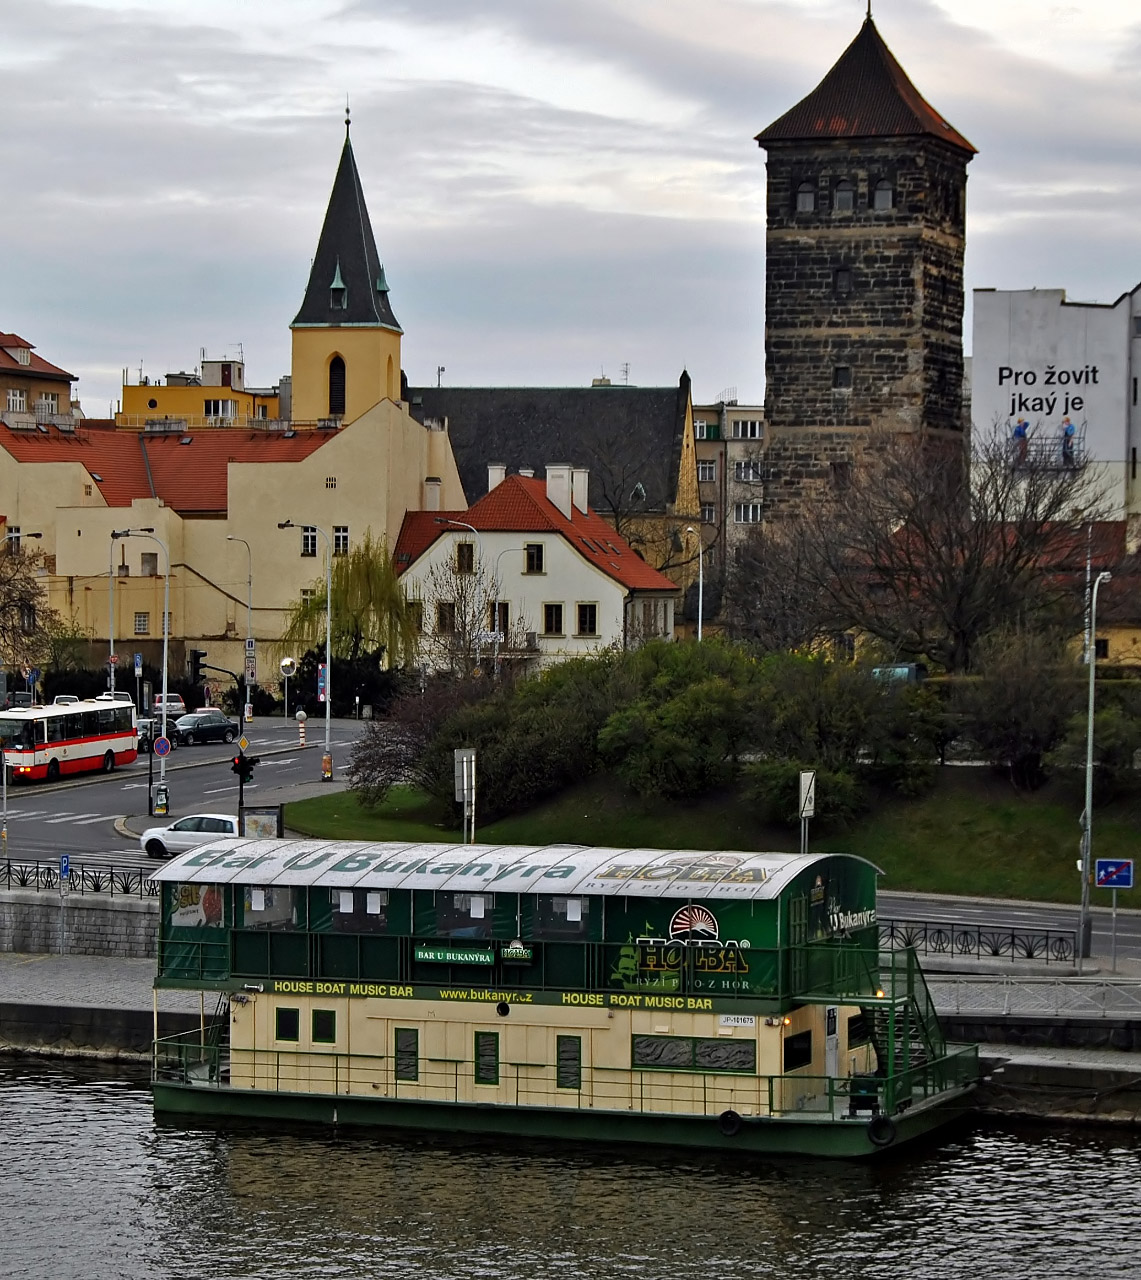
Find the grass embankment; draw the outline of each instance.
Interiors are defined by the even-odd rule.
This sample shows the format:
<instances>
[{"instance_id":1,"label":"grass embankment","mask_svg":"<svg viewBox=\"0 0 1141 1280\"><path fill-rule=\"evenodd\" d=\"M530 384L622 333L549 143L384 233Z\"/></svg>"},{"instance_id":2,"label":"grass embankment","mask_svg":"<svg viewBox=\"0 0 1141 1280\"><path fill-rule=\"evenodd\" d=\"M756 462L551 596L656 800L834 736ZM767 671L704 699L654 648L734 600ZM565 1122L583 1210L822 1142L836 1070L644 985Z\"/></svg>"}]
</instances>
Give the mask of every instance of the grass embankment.
<instances>
[{"instance_id":1,"label":"grass embankment","mask_svg":"<svg viewBox=\"0 0 1141 1280\"><path fill-rule=\"evenodd\" d=\"M916 800L889 799L843 832L812 830L813 849L860 854L884 869L884 889L1074 902L1078 891L1080 791L1069 781L1054 782L1039 792L1025 796L985 769L943 769L932 793ZM737 795L728 794L690 806L661 802L649 805L621 793L610 780L596 779L522 816L476 825L480 843L527 844L568 843L611 846L794 851L798 846L797 832L758 823ZM459 839L458 831L439 825L438 809L421 794L401 787L375 812L362 809L350 792L337 793L286 806L286 826L308 835L340 839L451 842ZM1133 857L1141 828L1141 801L1131 798L1095 811L1095 857ZM1094 902L1109 902L1109 892L1093 890Z\"/></svg>"}]
</instances>

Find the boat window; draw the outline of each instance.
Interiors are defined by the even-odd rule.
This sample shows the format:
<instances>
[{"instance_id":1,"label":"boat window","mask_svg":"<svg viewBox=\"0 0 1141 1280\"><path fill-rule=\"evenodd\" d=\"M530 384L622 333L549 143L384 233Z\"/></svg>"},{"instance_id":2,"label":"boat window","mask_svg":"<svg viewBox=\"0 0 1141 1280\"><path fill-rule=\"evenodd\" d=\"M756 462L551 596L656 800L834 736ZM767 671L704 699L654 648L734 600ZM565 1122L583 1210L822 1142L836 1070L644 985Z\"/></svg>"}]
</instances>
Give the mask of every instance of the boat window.
<instances>
[{"instance_id":1,"label":"boat window","mask_svg":"<svg viewBox=\"0 0 1141 1280\"><path fill-rule=\"evenodd\" d=\"M312 1013L312 1043L334 1044L336 1040L336 1014L334 1010L314 1009Z\"/></svg>"},{"instance_id":2,"label":"boat window","mask_svg":"<svg viewBox=\"0 0 1141 1280\"><path fill-rule=\"evenodd\" d=\"M784 1039L783 1060L783 1072L787 1073L811 1065L813 1056L812 1041L812 1033L810 1029L803 1032L788 1036Z\"/></svg>"},{"instance_id":3,"label":"boat window","mask_svg":"<svg viewBox=\"0 0 1141 1280\"><path fill-rule=\"evenodd\" d=\"M534 937L540 940L554 940L586 938L588 929L590 902L588 898L560 896L538 895L535 900Z\"/></svg>"},{"instance_id":4,"label":"boat window","mask_svg":"<svg viewBox=\"0 0 1141 1280\"><path fill-rule=\"evenodd\" d=\"M332 911L332 927L335 932L348 933L384 933L388 927L389 895L388 890L334 889L330 891Z\"/></svg>"},{"instance_id":5,"label":"boat window","mask_svg":"<svg viewBox=\"0 0 1141 1280\"><path fill-rule=\"evenodd\" d=\"M395 1079L402 1081L418 1081L419 1068L418 1029L397 1027L395 1031Z\"/></svg>"},{"instance_id":6,"label":"boat window","mask_svg":"<svg viewBox=\"0 0 1141 1280\"><path fill-rule=\"evenodd\" d=\"M275 1040L297 1042L299 1038L299 1009L278 1007L276 1011L275 1026Z\"/></svg>"},{"instance_id":7,"label":"boat window","mask_svg":"<svg viewBox=\"0 0 1141 1280\"><path fill-rule=\"evenodd\" d=\"M435 897L437 935L455 938L492 938L494 896L489 894L465 894L449 892L436 892Z\"/></svg>"},{"instance_id":8,"label":"boat window","mask_svg":"<svg viewBox=\"0 0 1141 1280\"><path fill-rule=\"evenodd\" d=\"M242 890L243 922L246 928L265 929L288 929L297 926L297 916L294 899L294 888L285 886L270 886L266 887L244 886Z\"/></svg>"},{"instance_id":9,"label":"boat window","mask_svg":"<svg viewBox=\"0 0 1141 1280\"><path fill-rule=\"evenodd\" d=\"M866 1020L862 1012L849 1017L847 1024L847 1044L849 1049L859 1047L870 1043L871 1038Z\"/></svg>"},{"instance_id":10,"label":"boat window","mask_svg":"<svg viewBox=\"0 0 1141 1280\"><path fill-rule=\"evenodd\" d=\"M499 1034L494 1032L475 1032L474 1064L474 1083L482 1085L499 1085Z\"/></svg>"},{"instance_id":11,"label":"boat window","mask_svg":"<svg viewBox=\"0 0 1141 1280\"><path fill-rule=\"evenodd\" d=\"M556 1047L556 1088L580 1090L581 1086L581 1037L558 1035Z\"/></svg>"}]
</instances>

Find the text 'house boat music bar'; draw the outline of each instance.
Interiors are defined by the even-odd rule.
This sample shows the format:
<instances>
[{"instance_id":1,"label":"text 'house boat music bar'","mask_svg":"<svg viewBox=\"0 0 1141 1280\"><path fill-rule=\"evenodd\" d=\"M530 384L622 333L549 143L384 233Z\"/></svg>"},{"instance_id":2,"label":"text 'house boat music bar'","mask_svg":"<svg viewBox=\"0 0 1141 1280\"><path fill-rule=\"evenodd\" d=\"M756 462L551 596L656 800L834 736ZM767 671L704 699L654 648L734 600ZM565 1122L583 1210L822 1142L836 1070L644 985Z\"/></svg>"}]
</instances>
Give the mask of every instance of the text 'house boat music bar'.
<instances>
[{"instance_id":1,"label":"text 'house boat music bar'","mask_svg":"<svg viewBox=\"0 0 1141 1280\"><path fill-rule=\"evenodd\" d=\"M217 1015L196 1031L156 1040L153 1089L159 1112L719 1148L840 1155L866 1154L928 1131L964 1109L978 1070L976 1046L946 1046L914 952L879 953L875 866L855 856L623 849L223 839L174 859L154 873L162 888L157 986L218 992Z\"/></svg>"}]
</instances>

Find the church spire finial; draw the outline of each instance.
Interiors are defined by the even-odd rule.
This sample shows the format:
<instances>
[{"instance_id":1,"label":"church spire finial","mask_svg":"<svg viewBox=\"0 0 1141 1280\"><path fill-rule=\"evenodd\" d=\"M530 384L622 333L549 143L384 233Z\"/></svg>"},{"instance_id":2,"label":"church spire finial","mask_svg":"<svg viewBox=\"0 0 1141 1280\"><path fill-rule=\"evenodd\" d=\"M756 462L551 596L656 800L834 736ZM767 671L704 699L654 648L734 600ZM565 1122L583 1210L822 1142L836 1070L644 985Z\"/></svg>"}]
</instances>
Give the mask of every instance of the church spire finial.
<instances>
[{"instance_id":1,"label":"church spire finial","mask_svg":"<svg viewBox=\"0 0 1141 1280\"><path fill-rule=\"evenodd\" d=\"M346 133L346 140L348 142L350 126L350 114L349 97L346 93L345 123ZM869 10L870 8L870 0L869 1Z\"/></svg>"},{"instance_id":2,"label":"church spire finial","mask_svg":"<svg viewBox=\"0 0 1141 1280\"><path fill-rule=\"evenodd\" d=\"M867 5L866 20L870 21L872 18L872 0L867 0Z\"/></svg>"}]
</instances>

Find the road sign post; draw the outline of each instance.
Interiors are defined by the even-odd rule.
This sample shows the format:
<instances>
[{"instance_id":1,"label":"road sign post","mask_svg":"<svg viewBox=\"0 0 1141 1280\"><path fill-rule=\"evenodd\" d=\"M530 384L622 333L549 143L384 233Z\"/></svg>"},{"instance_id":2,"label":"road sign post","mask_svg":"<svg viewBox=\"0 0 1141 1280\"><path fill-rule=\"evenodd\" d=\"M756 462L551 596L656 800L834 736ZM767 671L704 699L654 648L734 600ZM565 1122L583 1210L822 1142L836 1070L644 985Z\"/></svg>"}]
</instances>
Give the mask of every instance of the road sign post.
<instances>
[{"instance_id":1,"label":"road sign post","mask_svg":"<svg viewBox=\"0 0 1141 1280\"><path fill-rule=\"evenodd\" d=\"M1117 889L1133 889L1133 859L1095 859L1095 887L1111 889L1112 915L1111 950L1111 971L1117 973Z\"/></svg>"},{"instance_id":2,"label":"road sign post","mask_svg":"<svg viewBox=\"0 0 1141 1280\"><path fill-rule=\"evenodd\" d=\"M455 790L455 800L463 803L463 844L474 843L476 796L476 752L474 748L459 748L454 750Z\"/></svg>"},{"instance_id":3,"label":"road sign post","mask_svg":"<svg viewBox=\"0 0 1141 1280\"><path fill-rule=\"evenodd\" d=\"M801 828L801 855L806 857L808 850L808 825L815 812L815 800L816 770L806 770L799 773L799 813Z\"/></svg>"}]
</instances>

